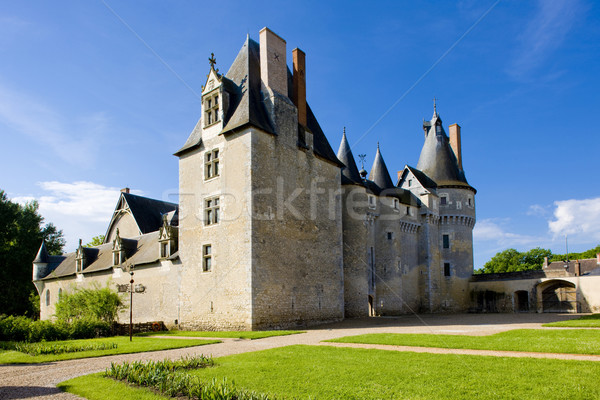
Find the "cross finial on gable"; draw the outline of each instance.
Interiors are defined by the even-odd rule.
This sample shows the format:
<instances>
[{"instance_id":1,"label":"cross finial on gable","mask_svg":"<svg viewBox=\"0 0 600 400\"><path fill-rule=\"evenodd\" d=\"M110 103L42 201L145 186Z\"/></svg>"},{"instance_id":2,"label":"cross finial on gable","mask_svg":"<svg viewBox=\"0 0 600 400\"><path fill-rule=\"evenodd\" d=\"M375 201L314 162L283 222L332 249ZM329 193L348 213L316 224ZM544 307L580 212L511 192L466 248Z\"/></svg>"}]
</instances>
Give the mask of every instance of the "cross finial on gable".
<instances>
[{"instance_id":1,"label":"cross finial on gable","mask_svg":"<svg viewBox=\"0 0 600 400\"><path fill-rule=\"evenodd\" d=\"M216 58L214 57L214 53L211 53L211 57L207 60L209 60L209 64L213 70L216 63Z\"/></svg>"},{"instance_id":2,"label":"cross finial on gable","mask_svg":"<svg viewBox=\"0 0 600 400\"><path fill-rule=\"evenodd\" d=\"M361 164L361 168L364 169L364 164L366 156L366 154L359 154L358 156L360 160Z\"/></svg>"}]
</instances>

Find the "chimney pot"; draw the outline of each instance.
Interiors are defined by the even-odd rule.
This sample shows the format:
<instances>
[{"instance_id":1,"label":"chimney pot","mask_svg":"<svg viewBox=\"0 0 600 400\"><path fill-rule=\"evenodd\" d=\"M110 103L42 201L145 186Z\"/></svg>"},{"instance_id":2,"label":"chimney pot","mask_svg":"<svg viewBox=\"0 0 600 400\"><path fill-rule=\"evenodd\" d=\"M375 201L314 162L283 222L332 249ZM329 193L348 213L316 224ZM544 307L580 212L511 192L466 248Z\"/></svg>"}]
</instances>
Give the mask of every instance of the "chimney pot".
<instances>
[{"instance_id":1,"label":"chimney pot","mask_svg":"<svg viewBox=\"0 0 600 400\"><path fill-rule=\"evenodd\" d=\"M462 170L463 168L462 164L461 141L461 128L458 124L454 124L449 126L450 140L450 145L456 157L458 164L459 169Z\"/></svg>"},{"instance_id":2,"label":"chimney pot","mask_svg":"<svg viewBox=\"0 0 600 400\"><path fill-rule=\"evenodd\" d=\"M126 188L121 189L121 193L124 193L129 194L130 192L130 188L126 187Z\"/></svg>"},{"instance_id":3,"label":"chimney pot","mask_svg":"<svg viewBox=\"0 0 600 400\"><path fill-rule=\"evenodd\" d=\"M306 93L305 62L305 53L297 48L292 51L293 57L293 101L298 110L298 123L303 126L307 126Z\"/></svg>"},{"instance_id":4,"label":"chimney pot","mask_svg":"<svg viewBox=\"0 0 600 400\"><path fill-rule=\"evenodd\" d=\"M286 41L280 37L265 26L260 32L260 59L261 79L264 86L287 97L288 96L287 77L286 50Z\"/></svg>"}]
</instances>

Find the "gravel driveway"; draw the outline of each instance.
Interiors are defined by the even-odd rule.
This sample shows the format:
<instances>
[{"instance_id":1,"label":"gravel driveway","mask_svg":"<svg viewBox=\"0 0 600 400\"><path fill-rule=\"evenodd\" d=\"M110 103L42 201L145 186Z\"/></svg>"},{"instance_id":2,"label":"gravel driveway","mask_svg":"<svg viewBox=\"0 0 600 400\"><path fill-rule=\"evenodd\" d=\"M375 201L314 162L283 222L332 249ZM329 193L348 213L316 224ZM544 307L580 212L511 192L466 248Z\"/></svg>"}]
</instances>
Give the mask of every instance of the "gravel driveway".
<instances>
[{"instance_id":1,"label":"gravel driveway","mask_svg":"<svg viewBox=\"0 0 600 400\"><path fill-rule=\"evenodd\" d=\"M513 329L541 328L541 324L573 318L575 315L553 314L464 314L442 315L429 314L413 316L382 317L347 320L310 329L306 333L294 335L267 338L255 340L222 339L223 343L187 348L135 354L128 354L40 364L22 365L0 365L0 400L23 399L80 399L80 397L61 392L56 388L55 384L74 377L104 370L113 362L140 360L159 360L201 354L217 357L298 344L317 345L323 340L352 335L386 332L393 333L426 333L449 334L486 335ZM418 351L442 352L442 349L427 349L419 348ZM456 350L451 353L467 354L468 350ZM487 355L508 355L503 352L492 352ZM405 351L411 348L398 348ZM567 355L560 358L571 358ZM528 356L535 356L534 352Z\"/></svg>"}]
</instances>

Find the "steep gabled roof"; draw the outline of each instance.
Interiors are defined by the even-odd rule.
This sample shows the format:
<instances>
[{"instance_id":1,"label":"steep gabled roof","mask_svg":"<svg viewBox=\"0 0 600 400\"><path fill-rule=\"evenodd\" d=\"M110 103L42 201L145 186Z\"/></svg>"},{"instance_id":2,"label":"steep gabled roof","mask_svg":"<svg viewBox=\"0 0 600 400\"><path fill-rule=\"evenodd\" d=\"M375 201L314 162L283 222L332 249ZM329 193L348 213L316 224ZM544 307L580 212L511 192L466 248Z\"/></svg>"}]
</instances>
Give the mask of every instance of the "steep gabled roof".
<instances>
[{"instance_id":1,"label":"steep gabled roof","mask_svg":"<svg viewBox=\"0 0 600 400\"><path fill-rule=\"evenodd\" d=\"M421 186L427 189L435 189L437 188L437 184L421 171L415 168L408 165L406 165L405 170L403 174L402 179L405 179L405 174L406 176L407 171L411 172L419 182Z\"/></svg>"},{"instance_id":2,"label":"steep gabled roof","mask_svg":"<svg viewBox=\"0 0 600 400\"><path fill-rule=\"evenodd\" d=\"M377 150L373 164L369 176L369 180L375 183L381 190L395 187L391 179L386 165L381 154L380 149L378 144Z\"/></svg>"},{"instance_id":3,"label":"steep gabled roof","mask_svg":"<svg viewBox=\"0 0 600 400\"><path fill-rule=\"evenodd\" d=\"M116 220L120 210L128 209L135 221L141 234L146 234L151 232L158 231L162 223L162 215L178 210L178 204L167 202L153 199L128 193L122 192L110 222L104 240L108 240L111 229Z\"/></svg>"},{"instance_id":4,"label":"steep gabled roof","mask_svg":"<svg viewBox=\"0 0 600 400\"><path fill-rule=\"evenodd\" d=\"M226 75L224 80L228 81L224 89L228 91L230 98L227 114L224 118L224 123L223 134L231 132L245 125L252 125L268 133L274 133L261 98L260 59L260 55L259 44L248 37L235 59Z\"/></svg>"},{"instance_id":5,"label":"steep gabled roof","mask_svg":"<svg viewBox=\"0 0 600 400\"><path fill-rule=\"evenodd\" d=\"M337 158L345 165L342 169L342 177L344 178L341 183L349 183L362 184L362 180L359 173L356 163L346 136L345 129L344 127L344 132L337 155Z\"/></svg>"},{"instance_id":6,"label":"steep gabled roof","mask_svg":"<svg viewBox=\"0 0 600 400\"><path fill-rule=\"evenodd\" d=\"M437 184L437 186L456 186L468 188L475 191L468 183L463 170L458 167L458 163L455 155L451 148L449 141L441 122L442 121L435 110L431 121L424 123L424 129L427 131L425 140L417 166L418 169Z\"/></svg>"}]
</instances>

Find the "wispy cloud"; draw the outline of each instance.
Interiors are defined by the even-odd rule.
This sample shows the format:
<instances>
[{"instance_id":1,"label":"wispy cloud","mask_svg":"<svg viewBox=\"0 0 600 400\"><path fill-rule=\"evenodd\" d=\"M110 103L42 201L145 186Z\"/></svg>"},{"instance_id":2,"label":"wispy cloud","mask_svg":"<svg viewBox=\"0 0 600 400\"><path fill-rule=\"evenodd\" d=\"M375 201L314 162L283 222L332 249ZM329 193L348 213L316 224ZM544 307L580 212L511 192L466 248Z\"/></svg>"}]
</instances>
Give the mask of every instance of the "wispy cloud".
<instances>
[{"instance_id":1,"label":"wispy cloud","mask_svg":"<svg viewBox=\"0 0 600 400\"><path fill-rule=\"evenodd\" d=\"M542 65L563 42L571 29L584 12L585 8L578 0L538 0L535 14L518 37L520 43L509 70L510 75L519 78L525 77Z\"/></svg>"},{"instance_id":2,"label":"wispy cloud","mask_svg":"<svg viewBox=\"0 0 600 400\"><path fill-rule=\"evenodd\" d=\"M600 196L599 198L585 199L580 200L574 199L555 202L554 219L549 221L548 225L550 230L555 236L568 234L576 239L578 238L586 242L595 241L600 241Z\"/></svg>"},{"instance_id":3,"label":"wispy cloud","mask_svg":"<svg viewBox=\"0 0 600 400\"><path fill-rule=\"evenodd\" d=\"M44 192L41 196L27 196L13 197L13 201L23 203L34 199L38 201L40 212L47 222L51 222L56 225L58 229L62 229L67 243L67 250L72 251L80 238L85 242L89 241L94 236L105 233L113 211L119 197L120 189L115 187L109 187L91 182L83 181L68 183L53 181L37 183ZM133 192L137 194L143 194L138 191Z\"/></svg>"},{"instance_id":4,"label":"wispy cloud","mask_svg":"<svg viewBox=\"0 0 600 400\"><path fill-rule=\"evenodd\" d=\"M536 236L532 236L511 232L505 226L509 224L509 220L503 219L491 218L478 221L473 231L474 241L479 242L491 241L502 247L513 246L534 245L540 242L541 238Z\"/></svg>"},{"instance_id":5,"label":"wispy cloud","mask_svg":"<svg viewBox=\"0 0 600 400\"><path fill-rule=\"evenodd\" d=\"M76 165L80 168L93 166L97 156L98 138L102 137L101 133L107 129L107 119L104 114L100 112L85 116L74 117L68 119L46 104L27 95L10 89L0 84L0 123L6 126L2 136L20 135L29 137L32 146L43 146L45 150L70 164Z\"/></svg>"}]
</instances>

